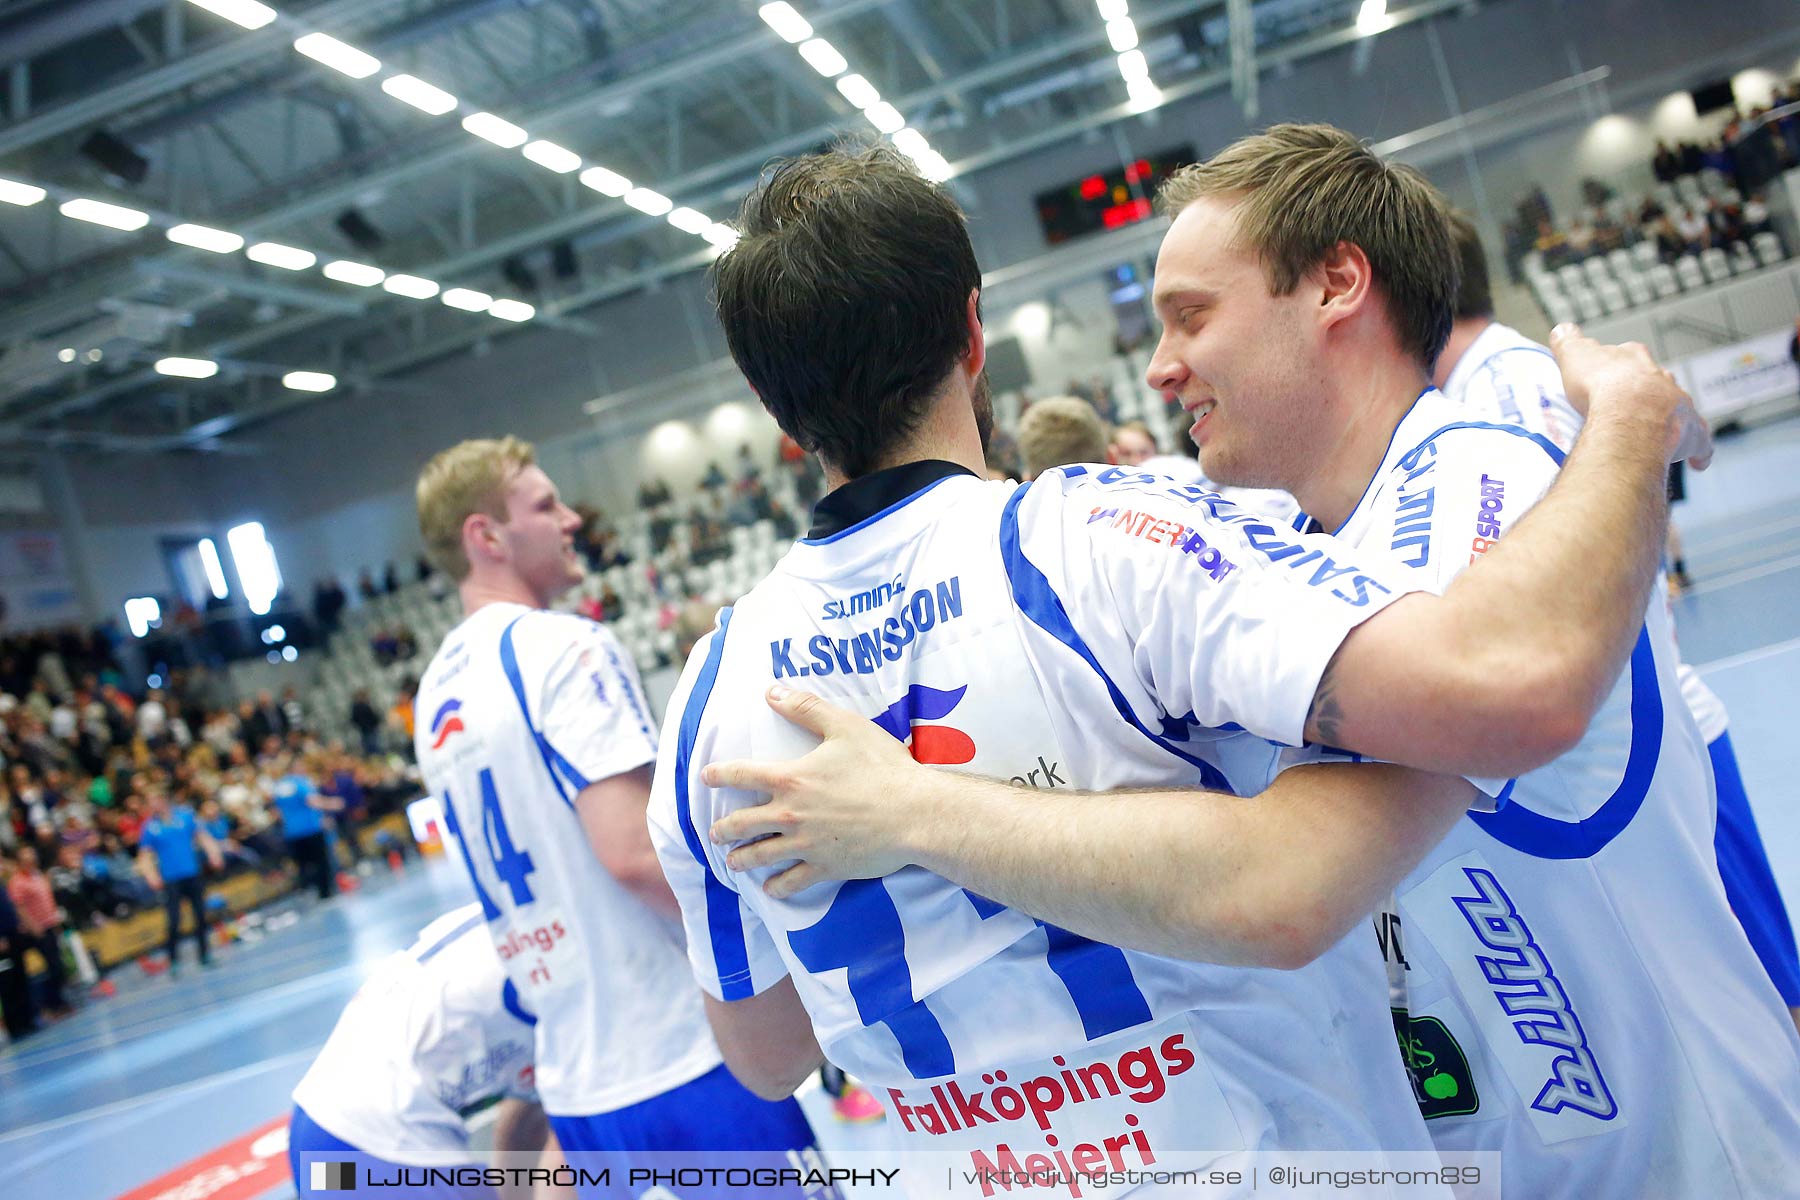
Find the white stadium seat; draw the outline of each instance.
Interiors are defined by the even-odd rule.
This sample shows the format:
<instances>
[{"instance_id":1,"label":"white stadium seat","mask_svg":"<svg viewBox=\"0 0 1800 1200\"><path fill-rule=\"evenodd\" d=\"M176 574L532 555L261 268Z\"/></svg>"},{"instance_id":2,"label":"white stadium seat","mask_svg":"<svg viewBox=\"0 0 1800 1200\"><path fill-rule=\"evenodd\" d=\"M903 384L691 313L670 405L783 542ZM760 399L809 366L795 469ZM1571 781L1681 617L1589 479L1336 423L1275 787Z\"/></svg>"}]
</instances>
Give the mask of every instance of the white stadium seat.
<instances>
[{"instance_id":1,"label":"white stadium seat","mask_svg":"<svg viewBox=\"0 0 1800 1200\"><path fill-rule=\"evenodd\" d=\"M1730 263L1724 251L1716 247L1709 247L1700 254L1700 264L1707 280L1711 282L1720 282L1730 277L1731 273Z\"/></svg>"}]
</instances>

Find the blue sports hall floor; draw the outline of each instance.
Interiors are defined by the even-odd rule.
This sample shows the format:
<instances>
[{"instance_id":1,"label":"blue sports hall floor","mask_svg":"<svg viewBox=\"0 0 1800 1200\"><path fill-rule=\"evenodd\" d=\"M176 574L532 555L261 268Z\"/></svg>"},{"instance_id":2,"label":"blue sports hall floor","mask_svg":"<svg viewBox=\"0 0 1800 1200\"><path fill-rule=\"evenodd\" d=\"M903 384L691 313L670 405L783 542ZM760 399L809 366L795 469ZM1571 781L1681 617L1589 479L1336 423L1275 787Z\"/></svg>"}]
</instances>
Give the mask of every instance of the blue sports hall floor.
<instances>
[{"instance_id":1,"label":"blue sports hall floor","mask_svg":"<svg viewBox=\"0 0 1800 1200\"><path fill-rule=\"evenodd\" d=\"M23 1200L113 1200L282 1116L288 1096L366 971L382 956L404 947L433 916L471 899L459 865L439 859L395 877L381 872L355 892L322 904L296 906L292 922L256 943L226 946L212 972L148 978L130 964L114 972L118 995L88 1002L75 1016L17 1046L0 1050L0 1155L8 1196ZM1688 501L1676 510L1695 587L1676 604L1682 650L1726 703L1749 793L1783 891L1800 903L1800 806L1785 746L1800 708L1800 417L1792 417L1722 441L1714 469L1688 479ZM836 1125L816 1092L806 1100L825 1147L866 1148L876 1133ZM277 1182L264 1196L291 1197L291 1186Z\"/></svg>"}]
</instances>

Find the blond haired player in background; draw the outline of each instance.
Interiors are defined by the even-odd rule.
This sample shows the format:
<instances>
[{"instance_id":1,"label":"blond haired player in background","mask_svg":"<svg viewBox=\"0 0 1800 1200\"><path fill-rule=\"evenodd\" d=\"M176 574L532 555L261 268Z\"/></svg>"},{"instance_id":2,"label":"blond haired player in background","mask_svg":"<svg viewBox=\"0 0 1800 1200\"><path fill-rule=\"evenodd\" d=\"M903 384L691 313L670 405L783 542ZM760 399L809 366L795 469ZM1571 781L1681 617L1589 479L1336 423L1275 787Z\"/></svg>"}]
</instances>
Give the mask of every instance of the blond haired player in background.
<instances>
[{"instance_id":1,"label":"blond haired player in background","mask_svg":"<svg viewBox=\"0 0 1800 1200\"><path fill-rule=\"evenodd\" d=\"M812 1146L812 1132L797 1104L758 1101L726 1072L685 969L676 905L651 847L645 817L657 737L635 669L609 629L547 606L584 575L572 540L582 521L561 499L527 443L507 438L460 443L428 462L416 485L420 528L429 554L459 587L465 615L423 672L417 698L416 752L430 790L440 796L492 939L523 1006L537 1016L536 1075L540 1097L562 1150L573 1162L624 1164L636 1153L719 1151L765 1152L779 1160ZM612 1195L630 1195L618 1169ZM800 1195L796 1187L765 1195Z\"/></svg>"}]
</instances>

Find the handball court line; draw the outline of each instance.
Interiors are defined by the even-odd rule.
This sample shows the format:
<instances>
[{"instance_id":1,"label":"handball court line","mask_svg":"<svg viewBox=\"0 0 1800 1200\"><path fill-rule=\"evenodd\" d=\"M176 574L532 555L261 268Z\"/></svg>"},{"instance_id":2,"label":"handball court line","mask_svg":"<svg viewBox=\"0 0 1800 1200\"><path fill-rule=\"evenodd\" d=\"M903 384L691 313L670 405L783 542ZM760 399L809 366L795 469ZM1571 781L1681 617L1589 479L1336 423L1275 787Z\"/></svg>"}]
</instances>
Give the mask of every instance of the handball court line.
<instances>
[{"instance_id":1,"label":"handball court line","mask_svg":"<svg viewBox=\"0 0 1800 1200\"><path fill-rule=\"evenodd\" d=\"M205 1077L158 1089L133 1097L0 1134L0 1146L65 1130L92 1122L99 1122L153 1105L159 1108L187 1096L246 1080L315 1057L319 1047L312 1046ZM68 1153L69 1147L64 1139L54 1139L40 1150L8 1158L8 1169L20 1169L54 1156ZM119 1126L114 1124L108 1135L116 1133Z\"/></svg>"}]
</instances>

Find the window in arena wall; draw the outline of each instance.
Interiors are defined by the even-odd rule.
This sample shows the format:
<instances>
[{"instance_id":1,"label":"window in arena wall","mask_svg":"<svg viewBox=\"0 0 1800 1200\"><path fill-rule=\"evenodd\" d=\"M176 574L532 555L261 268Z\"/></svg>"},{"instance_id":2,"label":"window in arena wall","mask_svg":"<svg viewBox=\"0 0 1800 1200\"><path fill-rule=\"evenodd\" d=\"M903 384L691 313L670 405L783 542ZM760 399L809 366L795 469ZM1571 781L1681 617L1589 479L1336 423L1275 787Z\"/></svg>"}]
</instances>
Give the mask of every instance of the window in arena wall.
<instances>
[{"instance_id":1,"label":"window in arena wall","mask_svg":"<svg viewBox=\"0 0 1800 1200\"><path fill-rule=\"evenodd\" d=\"M154 597L136 597L127 599L124 603L124 609L129 628L134 636L140 638L144 637L151 628L159 626L161 615L159 601Z\"/></svg>"},{"instance_id":2,"label":"window in arena wall","mask_svg":"<svg viewBox=\"0 0 1800 1200\"><path fill-rule=\"evenodd\" d=\"M247 522L228 530L226 539L246 602L254 615L267 615L281 586L281 578L273 547L267 542L261 522Z\"/></svg>"}]
</instances>

